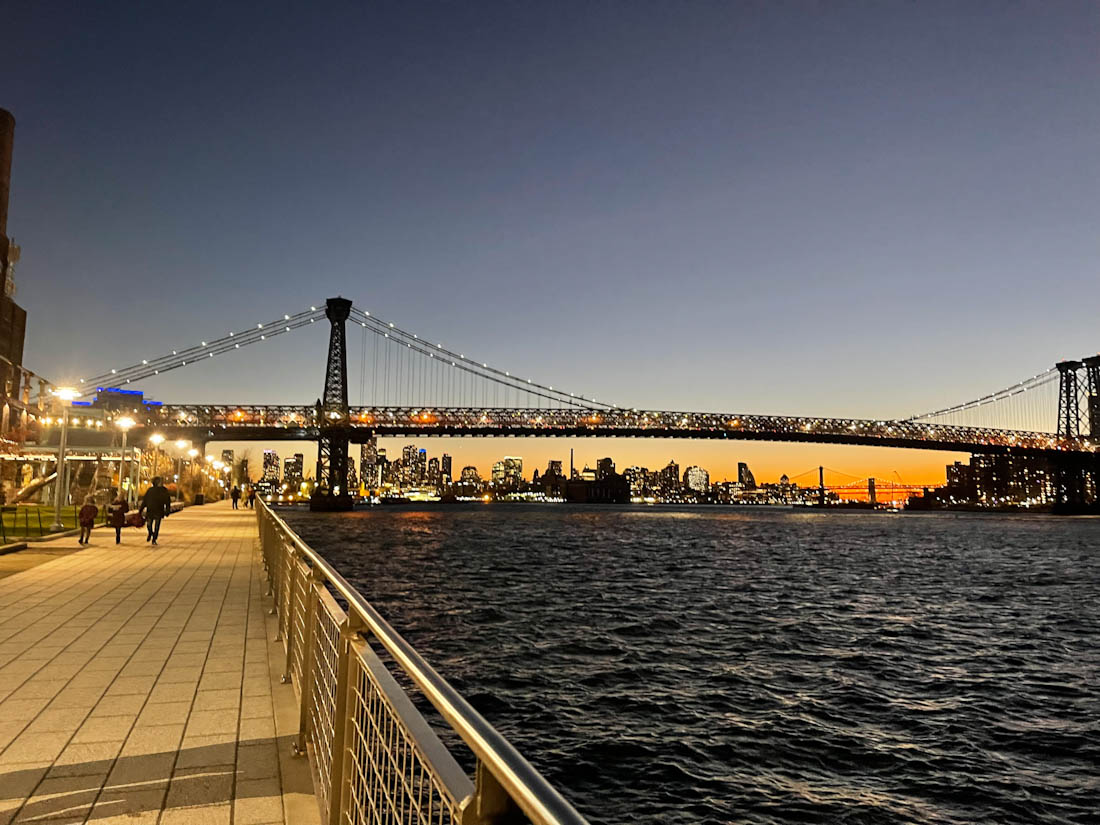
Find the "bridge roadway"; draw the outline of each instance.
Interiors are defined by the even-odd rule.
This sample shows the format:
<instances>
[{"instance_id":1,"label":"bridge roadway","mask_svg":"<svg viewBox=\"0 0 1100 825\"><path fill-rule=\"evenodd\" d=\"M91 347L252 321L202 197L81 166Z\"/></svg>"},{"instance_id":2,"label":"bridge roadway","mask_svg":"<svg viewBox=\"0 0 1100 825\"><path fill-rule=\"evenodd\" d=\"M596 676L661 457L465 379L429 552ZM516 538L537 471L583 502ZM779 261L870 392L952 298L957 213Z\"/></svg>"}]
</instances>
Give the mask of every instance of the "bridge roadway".
<instances>
[{"instance_id":1,"label":"bridge roadway","mask_svg":"<svg viewBox=\"0 0 1100 825\"><path fill-rule=\"evenodd\" d=\"M1009 452L1044 453L1095 452L1098 448L1087 440L1067 441L1049 433L941 425L908 421L829 418L615 409L350 407L346 419L338 410L320 414L313 406L239 405L166 405L141 411L133 437L141 440L158 431L169 438L186 438L199 443L221 440L318 440L323 419L327 429L343 428L352 443L363 443L373 435L415 437L435 436L508 437L603 437L753 440L842 444L986 453Z\"/></svg>"},{"instance_id":2,"label":"bridge roadway","mask_svg":"<svg viewBox=\"0 0 1100 825\"><path fill-rule=\"evenodd\" d=\"M290 756L299 716L292 687L277 683L284 656L275 636L275 618L268 615L254 513L216 504L182 510L163 522L160 545L154 550L144 542L144 530L126 529L121 547L114 544L112 530L95 529L90 547L0 580L0 823L61 822L258 825L320 822L307 761ZM48 543L76 546L75 535Z\"/></svg>"}]
</instances>

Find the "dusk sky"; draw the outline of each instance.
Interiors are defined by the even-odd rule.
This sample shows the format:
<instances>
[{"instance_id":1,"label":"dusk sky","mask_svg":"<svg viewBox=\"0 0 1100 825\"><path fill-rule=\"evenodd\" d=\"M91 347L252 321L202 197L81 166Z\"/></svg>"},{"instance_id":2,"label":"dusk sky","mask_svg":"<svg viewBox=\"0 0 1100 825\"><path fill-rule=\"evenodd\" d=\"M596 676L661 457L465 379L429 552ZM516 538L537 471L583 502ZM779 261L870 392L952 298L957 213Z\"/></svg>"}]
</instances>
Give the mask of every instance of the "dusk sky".
<instances>
[{"instance_id":1,"label":"dusk sky","mask_svg":"<svg viewBox=\"0 0 1100 825\"><path fill-rule=\"evenodd\" d=\"M63 384L344 295L379 316L506 370L624 405L653 408L897 418L981 395L1100 347L1100 151L1100 6L1094 2L715 2L463 3L277 4L81 4L8 2L3 15L0 104L17 118L8 232L22 248L17 299L28 311L26 366ZM160 401L310 403L322 393L325 329L314 328L142 384ZM941 477L946 454L812 446L630 441L575 444L580 464L610 452L621 464L701 463L719 477L746 459L762 477L817 465L923 480ZM426 443L483 468L504 453L524 455L528 470L569 454L566 441ZM359 369L352 363L352 403L359 399Z\"/></svg>"}]
</instances>

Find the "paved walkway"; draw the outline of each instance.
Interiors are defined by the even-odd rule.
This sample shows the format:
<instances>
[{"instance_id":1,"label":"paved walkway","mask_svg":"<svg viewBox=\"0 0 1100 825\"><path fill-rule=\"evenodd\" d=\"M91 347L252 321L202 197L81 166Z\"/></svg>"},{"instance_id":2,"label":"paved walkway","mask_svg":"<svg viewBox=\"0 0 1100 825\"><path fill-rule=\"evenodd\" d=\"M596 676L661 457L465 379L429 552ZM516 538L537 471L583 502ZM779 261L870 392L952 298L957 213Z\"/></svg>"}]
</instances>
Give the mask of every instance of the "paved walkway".
<instances>
[{"instance_id":1,"label":"paved walkway","mask_svg":"<svg viewBox=\"0 0 1100 825\"><path fill-rule=\"evenodd\" d=\"M126 529L122 546L115 547L113 531L96 529L91 547L0 580L0 823L129 823L252 825L316 823L319 818L307 761L291 757L290 744L299 719L292 688L277 682L284 656L274 639L274 618L267 615L254 512L216 504L180 511L164 522L157 549L144 543L144 530ZM57 540L75 544L75 536Z\"/></svg>"}]
</instances>

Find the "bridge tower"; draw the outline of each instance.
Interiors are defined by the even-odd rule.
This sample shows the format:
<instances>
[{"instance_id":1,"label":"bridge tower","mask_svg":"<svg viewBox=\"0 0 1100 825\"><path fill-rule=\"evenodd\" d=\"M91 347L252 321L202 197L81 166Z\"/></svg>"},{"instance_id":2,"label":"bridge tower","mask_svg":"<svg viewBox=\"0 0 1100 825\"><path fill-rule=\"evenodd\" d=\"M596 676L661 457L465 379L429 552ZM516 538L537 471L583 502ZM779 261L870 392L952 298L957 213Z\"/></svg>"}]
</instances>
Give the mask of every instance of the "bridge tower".
<instances>
[{"instance_id":1,"label":"bridge tower","mask_svg":"<svg viewBox=\"0 0 1100 825\"><path fill-rule=\"evenodd\" d=\"M1096 460L1094 456L1072 452L1066 452L1053 459L1055 498L1055 512L1070 513L1088 512L1090 501L1095 508L1097 475ZM1060 438L1068 440L1082 439L1080 370L1086 366L1082 361L1063 361L1056 364L1060 377L1060 382L1057 433ZM1090 395L1089 402L1090 408L1096 409ZM1094 425L1090 415L1090 435Z\"/></svg>"},{"instance_id":2,"label":"bridge tower","mask_svg":"<svg viewBox=\"0 0 1100 825\"><path fill-rule=\"evenodd\" d=\"M1089 434L1094 442L1100 439L1100 354L1083 359L1082 363L1086 373L1086 401L1087 405L1086 416L1089 426Z\"/></svg>"},{"instance_id":3,"label":"bridge tower","mask_svg":"<svg viewBox=\"0 0 1100 825\"><path fill-rule=\"evenodd\" d=\"M345 323L353 306L350 300L337 297L326 300L326 315L331 325L323 398L316 404L316 415L319 434L316 478L318 483L310 502L310 510L328 511L351 510L354 502L348 488L349 408L348 403L346 341Z\"/></svg>"}]
</instances>

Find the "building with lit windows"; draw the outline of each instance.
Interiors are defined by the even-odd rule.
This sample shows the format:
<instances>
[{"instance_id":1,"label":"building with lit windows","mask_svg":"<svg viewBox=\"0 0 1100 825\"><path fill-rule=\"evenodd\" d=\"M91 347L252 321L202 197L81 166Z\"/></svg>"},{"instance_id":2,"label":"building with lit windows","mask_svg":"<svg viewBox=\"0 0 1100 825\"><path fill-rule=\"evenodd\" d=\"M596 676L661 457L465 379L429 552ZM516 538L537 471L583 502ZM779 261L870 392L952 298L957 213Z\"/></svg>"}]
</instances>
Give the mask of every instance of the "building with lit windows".
<instances>
[{"instance_id":1,"label":"building with lit windows","mask_svg":"<svg viewBox=\"0 0 1100 825\"><path fill-rule=\"evenodd\" d=\"M698 466L690 466L685 471L683 477L683 486L699 494L704 494L708 492L710 485L708 471Z\"/></svg>"},{"instance_id":2,"label":"building with lit windows","mask_svg":"<svg viewBox=\"0 0 1100 825\"><path fill-rule=\"evenodd\" d=\"M265 449L263 459L263 472L261 480L266 483L271 484L277 484L280 479L280 458L278 454L275 450Z\"/></svg>"}]
</instances>

